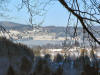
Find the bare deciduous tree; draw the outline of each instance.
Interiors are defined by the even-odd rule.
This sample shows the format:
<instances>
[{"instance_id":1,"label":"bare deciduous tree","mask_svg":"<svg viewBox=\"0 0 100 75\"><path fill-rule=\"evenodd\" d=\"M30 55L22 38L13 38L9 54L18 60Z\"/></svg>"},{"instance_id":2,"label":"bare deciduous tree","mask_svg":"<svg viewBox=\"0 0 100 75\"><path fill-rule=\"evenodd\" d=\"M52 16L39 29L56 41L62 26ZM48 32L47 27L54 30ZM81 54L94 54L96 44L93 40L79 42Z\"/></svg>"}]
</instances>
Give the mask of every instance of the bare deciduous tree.
<instances>
[{"instance_id":1,"label":"bare deciduous tree","mask_svg":"<svg viewBox=\"0 0 100 75\"><path fill-rule=\"evenodd\" d=\"M36 15L40 16L44 16L42 15L45 14L45 7L52 1L57 1L61 3L66 9L70 14L69 15L68 22L68 26L70 21L73 22L70 20L72 16L74 18L76 23L74 23L74 36L77 36L77 33L78 25L81 25L83 29L83 36L84 38L84 34L87 33L89 38L90 43L91 42L95 42L99 44L100 46L100 41L96 38L95 34L96 34L100 35L100 33L94 29L94 26L99 25L100 25L100 0L44 0L46 1L42 0L21 0L21 6L18 8L21 9L24 7L26 7L28 12L29 12L30 17L29 20L31 24L32 25L38 25L36 24L33 23L33 19ZM6 2L4 1L10 1L8 0L0 0L1 5L2 4ZM38 24L39 25L43 23L43 20L42 22ZM92 43L91 45L93 45Z\"/></svg>"},{"instance_id":2,"label":"bare deciduous tree","mask_svg":"<svg viewBox=\"0 0 100 75\"><path fill-rule=\"evenodd\" d=\"M100 41L97 39L93 33L96 32L94 33L99 33L97 31L92 29L94 27L92 26L100 25L100 18L99 20L100 16L100 1L98 0L87 0L89 1L85 0L59 0L59 1L70 13L69 19L70 19L71 13L76 19L75 30L75 34L76 32L78 23L79 21L83 28L83 33L87 32L89 34L89 38L91 38L100 45ZM69 22L69 20L67 21Z\"/></svg>"}]
</instances>

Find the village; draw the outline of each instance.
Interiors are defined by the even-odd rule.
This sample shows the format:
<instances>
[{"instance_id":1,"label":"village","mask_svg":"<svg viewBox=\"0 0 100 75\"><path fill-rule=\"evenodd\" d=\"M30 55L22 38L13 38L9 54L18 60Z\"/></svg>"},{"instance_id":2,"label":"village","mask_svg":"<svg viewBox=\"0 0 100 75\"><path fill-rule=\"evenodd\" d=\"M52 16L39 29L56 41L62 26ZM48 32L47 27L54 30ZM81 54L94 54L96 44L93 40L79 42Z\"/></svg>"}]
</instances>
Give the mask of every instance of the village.
<instances>
[{"instance_id":1,"label":"village","mask_svg":"<svg viewBox=\"0 0 100 75\"><path fill-rule=\"evenodd\" d=\"M44 49L46 50L42 49L40 51L40 56L44 57L46 54L49 54L53 60L56 55L57 57L57 54L59 54L64 57L69 56L73 58L74 59L78 58L79 57L83 54L84 55L88 55L90 58L93 53L99 60L100 58L100 53L99 48L98 48L94 50L93 50L90 48L86 48L76 47L72 47L74 48L66 49L68 48L64 49L57 49L53 48L49 49ZM91 55L91 53L92 53L92 54Z\"/></svg>"}]
</instances>

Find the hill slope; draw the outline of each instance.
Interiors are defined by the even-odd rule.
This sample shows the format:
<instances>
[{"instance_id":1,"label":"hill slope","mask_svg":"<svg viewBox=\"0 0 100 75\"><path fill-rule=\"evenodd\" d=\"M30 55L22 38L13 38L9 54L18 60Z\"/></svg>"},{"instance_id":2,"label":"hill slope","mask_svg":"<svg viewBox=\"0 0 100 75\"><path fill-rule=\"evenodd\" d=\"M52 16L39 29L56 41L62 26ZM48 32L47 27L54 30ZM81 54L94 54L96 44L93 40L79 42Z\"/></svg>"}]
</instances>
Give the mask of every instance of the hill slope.
<instances>
[{"instance_id":1,"label":"hill slope","mask_svg":"<svg viewBox=\"0 0 100 75\"><path fill-rule=\"evenodd\" d=\"M26 25L12 22L6 21L0 21L0 26L4 26L6 29L10 30L10 29L14 30L21 31L33 30L31 25ZM47 31L49 33L56 33L57 37L61 36L61 37L65 36L66 27L60 26L61 27L57 26L47 26L43 27L39 27L42 28L42 32ZM70 26L68 29L69 29L70 33L67 34L70 34L71 37L73 37L74 28ZM92 29L98 31L100 31L100 26L93 26ZM81 35L82 29L81 27L78 27L78 35L81 36L82 34ZM99 37L98 36L97 33L95 36Z\"/></svg>"}]
</instances>

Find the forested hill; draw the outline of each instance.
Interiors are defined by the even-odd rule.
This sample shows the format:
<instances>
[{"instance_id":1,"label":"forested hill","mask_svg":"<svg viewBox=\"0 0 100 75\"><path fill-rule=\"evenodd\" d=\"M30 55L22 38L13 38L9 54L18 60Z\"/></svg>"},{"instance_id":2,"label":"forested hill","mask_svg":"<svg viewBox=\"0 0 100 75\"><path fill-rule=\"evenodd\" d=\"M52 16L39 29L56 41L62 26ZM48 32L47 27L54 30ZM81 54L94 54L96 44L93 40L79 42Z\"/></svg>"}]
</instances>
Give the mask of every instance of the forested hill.
<instances>
[{"instance_id":1,"label":"forested hill","mask_svg":"<svg viewBox=\"0 0 100 75\"><path fill-rule=\"evenodd\" d=\"M13 57L18 57L22 56L20 57L25 56L30 56L28 57L32 56L32 50L26 46L18 43L19 44L16 44L9 40L5 38L0 37L0 57L9 57L10 55L11 59Z\"/></svg>"}]
</instances>

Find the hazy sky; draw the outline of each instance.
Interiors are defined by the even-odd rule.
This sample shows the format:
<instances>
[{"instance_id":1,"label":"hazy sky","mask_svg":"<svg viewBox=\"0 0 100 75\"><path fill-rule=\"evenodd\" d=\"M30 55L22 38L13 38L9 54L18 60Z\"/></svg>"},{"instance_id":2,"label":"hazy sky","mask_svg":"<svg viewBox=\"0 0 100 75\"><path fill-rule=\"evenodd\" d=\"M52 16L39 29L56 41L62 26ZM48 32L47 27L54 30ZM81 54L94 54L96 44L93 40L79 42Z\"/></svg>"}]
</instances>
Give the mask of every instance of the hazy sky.
<instances>
[{"instance_id":1,"label":"hazy sky","mask_svg":"<svg viewBox=\"0 0 100 75\"><path fill-rule=\"evenodd\" d=\"M44 22L43 26L53 25L58 26L66 26L67 22L68 15L69 15L65 8L63 8L63 6L58 2L53 3L55 4L50 4L47 8L47 12L42 18L43 19L44 17ZM28 22L29 16L26 9L24 9L19 11L15 8L18 6L18 2L17 1L19 0L12 0L12 1L9 5L9 11L5 11L5 15L9 15L11 17L0 17L0 21L8 21L24 24L29 24L29 20ZM37 18L32 22L36 23L41 21L41 19L39 16L38 18ZM3 11L2 13L4 13Z\"/></svg>"}]
</instances>

